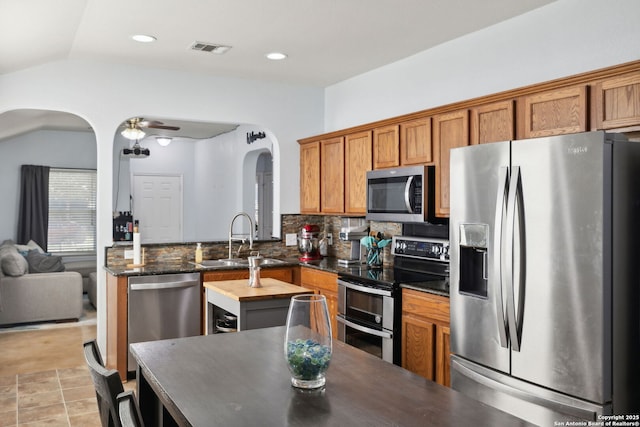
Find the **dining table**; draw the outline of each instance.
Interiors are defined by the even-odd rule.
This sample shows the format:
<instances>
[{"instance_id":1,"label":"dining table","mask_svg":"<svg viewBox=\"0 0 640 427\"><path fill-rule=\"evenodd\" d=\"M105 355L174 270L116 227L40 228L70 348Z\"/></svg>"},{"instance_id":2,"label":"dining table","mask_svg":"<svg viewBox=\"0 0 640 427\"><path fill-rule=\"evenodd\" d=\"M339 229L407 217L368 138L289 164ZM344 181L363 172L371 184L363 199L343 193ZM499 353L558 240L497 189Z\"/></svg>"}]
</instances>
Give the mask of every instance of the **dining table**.
<instances>
[{"instance_id":1,"label":"dining table","mask_svg":"<svg viewBox=\"0 0 640 427\"><path fill-rule=\"evenodd\" d=\"M150 426L291 426L454 426L530 426L527 422L438 384L337 340L333 341L330 365L326 373L326 385L318 390L304 390L293 387L284 354L285 326L280 326L232 333L218 334L145 342L131 344L131 350L138 364L136 394L145 425Z\"/></svg>"}]
</instances>

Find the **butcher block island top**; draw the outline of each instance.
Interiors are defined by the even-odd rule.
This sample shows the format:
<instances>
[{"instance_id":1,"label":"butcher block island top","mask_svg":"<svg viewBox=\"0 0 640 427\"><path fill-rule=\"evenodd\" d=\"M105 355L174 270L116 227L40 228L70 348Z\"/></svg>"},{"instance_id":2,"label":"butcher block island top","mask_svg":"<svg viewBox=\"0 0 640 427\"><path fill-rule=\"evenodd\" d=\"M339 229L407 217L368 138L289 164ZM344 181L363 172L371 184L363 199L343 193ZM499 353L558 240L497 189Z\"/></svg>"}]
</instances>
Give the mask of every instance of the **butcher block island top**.
<instances>
[{"instance_id":1,"label":"butcher block island top","mask_svg":"<svg viewBox=\"0 0 640 427\"><path fill-rule=\"evenodd\" d=\"M248 279L228 280L208 282L204 282L204 287L241 302L277 298L289 298L295 295L313 293L312 290L271 278L261 278L262 287L258 288L253 288L248 286Z\"/></svg>"},{"instance_id":2,"label":"butcher block island top","mask_svg":"<svg viewBox=\"0 0 640 427\"><path fill-rule=\"evenodd\" d=\"M262 288L253 288L248 286L248 279L212 281L202 283L206 292L206 334L229 331L228 325L222 323L227 313L237 316L236 328L239 331L285 325L291 298L296 295L313 293L312 290L271 278L261 279Z\"/></svg>"}]
</instances>

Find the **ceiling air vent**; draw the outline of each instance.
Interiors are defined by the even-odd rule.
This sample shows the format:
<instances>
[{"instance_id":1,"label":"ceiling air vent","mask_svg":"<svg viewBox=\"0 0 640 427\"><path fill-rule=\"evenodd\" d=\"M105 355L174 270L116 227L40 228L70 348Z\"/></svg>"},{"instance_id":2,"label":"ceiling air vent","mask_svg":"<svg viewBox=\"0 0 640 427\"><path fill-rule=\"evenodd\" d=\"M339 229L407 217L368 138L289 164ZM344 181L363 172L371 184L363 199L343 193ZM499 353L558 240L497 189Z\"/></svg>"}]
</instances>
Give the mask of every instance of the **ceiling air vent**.
<instances>
[{"instance_id":1,"label":"ceiling air vent","mask_svg":"<svg viewBox=\"0 0 640 427\"><path fill-rule=\"evenodd\" d=\"M212 53L217 54L223 54L227 52L231 47L231 46L202 42L196 41L191 45L191 49L193 50Z\"/></svg>"}]
</instances>

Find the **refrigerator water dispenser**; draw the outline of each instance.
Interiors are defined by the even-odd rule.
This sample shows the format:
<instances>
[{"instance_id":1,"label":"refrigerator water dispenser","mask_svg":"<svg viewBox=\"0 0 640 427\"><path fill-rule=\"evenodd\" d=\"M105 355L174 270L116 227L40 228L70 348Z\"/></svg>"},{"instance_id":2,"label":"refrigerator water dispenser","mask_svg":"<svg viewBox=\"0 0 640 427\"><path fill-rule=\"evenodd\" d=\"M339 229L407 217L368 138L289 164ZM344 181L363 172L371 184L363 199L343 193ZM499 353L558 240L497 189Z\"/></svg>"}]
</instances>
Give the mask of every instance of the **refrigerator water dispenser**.
<instances>
[{"instance_id":1,"label":"refrigerator water dispenser","mask_svg":"<svg viewBox=\"0 0 640 427\"><path fill-rule=\"evenodd\" d=\"M459 231L459 252L460 256L459 277L459 293L483 298L487 298L488 274L487 246L489 227L487 224L460 224Z\"/></svg>"}]
</instances>

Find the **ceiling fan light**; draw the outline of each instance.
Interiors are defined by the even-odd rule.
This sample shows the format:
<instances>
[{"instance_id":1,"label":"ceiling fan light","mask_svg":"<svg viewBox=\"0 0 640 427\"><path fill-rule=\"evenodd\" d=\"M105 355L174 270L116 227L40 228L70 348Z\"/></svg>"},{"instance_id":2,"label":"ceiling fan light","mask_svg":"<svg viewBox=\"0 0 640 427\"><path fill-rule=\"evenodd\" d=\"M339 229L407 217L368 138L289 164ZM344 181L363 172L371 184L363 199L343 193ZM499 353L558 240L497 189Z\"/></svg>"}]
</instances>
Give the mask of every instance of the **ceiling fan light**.
<instances>
[{"instance_id":1,"label":"ceiling fan light","mask_svg":"<svg viewBox=\"0 0 640 427\"><path fill-rule=\"evenodd\" d=\"M167 137L156 137L156 140L159 145L165 147L169 145L171 143L172 139L173 138Z\"/></svg>"},{"instance_id":2,"label":"ceiling fan light","mask_svg":"<svg viewBox=\"0 0 640 427\"><path fill-rule=\"evenodd\" d=\"M130 127L126 127L121 133L121 135L127 139L132 140L137 140L141 139L145 136L145 132L138 128Z\"/></svg>"}]
</instances>

